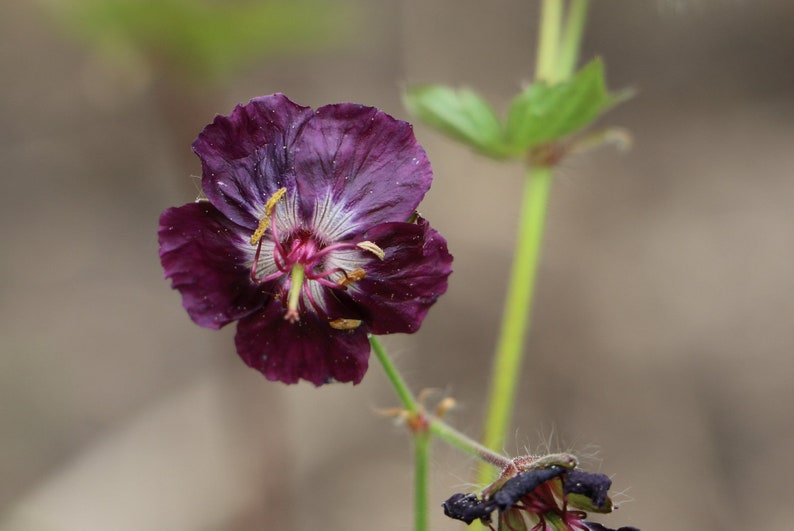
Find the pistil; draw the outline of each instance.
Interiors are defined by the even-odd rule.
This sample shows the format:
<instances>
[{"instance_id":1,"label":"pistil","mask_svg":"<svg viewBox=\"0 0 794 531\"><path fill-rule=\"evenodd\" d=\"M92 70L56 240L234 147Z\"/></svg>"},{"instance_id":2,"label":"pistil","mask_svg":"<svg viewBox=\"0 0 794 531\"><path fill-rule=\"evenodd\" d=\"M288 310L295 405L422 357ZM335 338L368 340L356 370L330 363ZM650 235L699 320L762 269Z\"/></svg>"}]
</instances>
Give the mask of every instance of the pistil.
<instances>
[{"instance_id":1,"label":"pistil","mask_svg":"<svg viewBox=\"0 0 794 531\"><path fill-rule=\"evenodd\" d=\"M292 269L290 275L291 279L287 302L287 311L284 317L287 320L291 323L297 322L300 318L298 311L299 302L305 276L304 266L301 264L295 264Z\"/></svg>"}]
</instances>

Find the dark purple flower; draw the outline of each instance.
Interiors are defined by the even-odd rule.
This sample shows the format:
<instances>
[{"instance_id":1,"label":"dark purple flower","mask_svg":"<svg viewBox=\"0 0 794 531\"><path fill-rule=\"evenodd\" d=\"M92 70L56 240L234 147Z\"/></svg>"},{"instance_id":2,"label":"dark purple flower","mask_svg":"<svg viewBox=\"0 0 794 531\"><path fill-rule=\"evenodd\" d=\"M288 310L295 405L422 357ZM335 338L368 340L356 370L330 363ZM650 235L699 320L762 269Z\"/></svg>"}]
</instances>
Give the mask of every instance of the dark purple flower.
<instances>
[{"instance_id":1,"label":"dark purple flower","mask_svg":"<svg viewBox=\"0 0 794 531\"><path fill-rule=\"evenodd\" d=\"M202 161L202 188L208 200L168 209L161 215L159 231L160 255L165 274L182 294L184 308L198 325L216 329L238 320L236 347L244 361L270 379L292 384L303 378L319 386L330 381L359 382L366 371L370 347L366 334L411 333L419 328L430 306L445 292L452 259L444 238L414 212L432 182L432 169L410 126L374 108L347 103L325 106L313 111L277 93L235 108L229 116L219 116L201 132L192 147Z\"/></svg>"},{"instance_id":2,"label":"dark purple flower","mask_svg":"<svg viewBox=\"0 0 794 531\"><path fill-rule=\"evenodd\" d=\"M469 524L478 519L491 528L491 513L498 511L498 531L519 531L531 529L535 531L613 531L597 523L586 521L587 512L608 513L615 508L607 494L612 482L606 475L584 472L575 468L576 458L567 454L553 454L539 458L519 458L514 461L514 465L505 470L500 478L485 489L480 498L475 494L455 494L443 504L445 515ZM632 527L621 527L616 531L639 531Z\"/></svg>"}]
</instances>

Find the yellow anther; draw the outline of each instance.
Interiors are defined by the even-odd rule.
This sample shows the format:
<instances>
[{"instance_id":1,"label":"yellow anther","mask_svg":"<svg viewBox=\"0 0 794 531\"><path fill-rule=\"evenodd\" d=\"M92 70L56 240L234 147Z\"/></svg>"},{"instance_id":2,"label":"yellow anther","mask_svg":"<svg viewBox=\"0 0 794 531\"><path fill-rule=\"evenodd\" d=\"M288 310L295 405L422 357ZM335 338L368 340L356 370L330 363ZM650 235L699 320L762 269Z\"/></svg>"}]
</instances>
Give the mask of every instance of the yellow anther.
<instances>
[{"instance_id":1,"label":"yellow anther","mask_svg":"<svg viewBox=\"0 0 794 531\"><path fill-rule=\"evenodd\" d=\"M340 278L336 283L344 288L354 282L361 280L366 277L366 273L364 269L358 268L348 273L344 273L344 276Z\"/></svg>"},{"instance_id":2,"label":"yellow anther","mask_svg":"<svg viewBox=\"0 0 794 531\"><path fill-rule=\"evenodd\" d=\"M260 221L258 226L252 235L250 239L250 245L256 245L262 237L267 229L269 225L270 218L268 216L264 216Z\"/></svg>"},{"instance_id":3,"label":"yellow anther","mask_svg":"<svg viewBox=\"0 0 794 531\"><path fill-rule=\"evenodd\" d=\"M450 410L456 407L457 403L453 397L447 397L437 404L435 415L440 418L441 418Z\"/></svg>"},{"instance_id":4,"label":"yellow anther","mask_svg":"<svg viewBox=\"0 0 794 531\"><path fill-rule=\"evenodd\" d=\"M277 203L285 194L287 190L284 186L273 194L268 200L265 205L265 213L251 237L250 242L251 245L256 245L263 236L269 225L270 221L270 217Z\"/></svg>"},{"instance_id":5,"label":"yellow anther","mask_svg":"<svg viewBox=\"0 0 794 531\"><path fill-rule=\"evenodd\" d=\"M265 208L265 213L266 217L269 217L279 200L285 195L287 190L286 187L283 187L278 190L270 197L266 203Z\"/></svg>"},{"instance_id":6,"label":"yellow anther","mask_svg":"<svg viewBox=\"0 0 794 531\"><path fill-rule=\"evenodd\" d=\"M364 241L357 244L357 248L358 247L363 250L368 251L377 256L382 261L385 257L385 253L382 248L381 248L376 244L370 241Z\"/></svg>"},{"instance_id":7,"label":"yellow anther","mask_svg":"<svg viewBox=\"0 0 794 531\"><path fill-rule=\"evenodd\" d=\"M339 318L329 322L329 325L333 328L337 330L353 330L357 328L361 325L362 321L361 320L353 319Z\"/></svg>"}]
</instances>

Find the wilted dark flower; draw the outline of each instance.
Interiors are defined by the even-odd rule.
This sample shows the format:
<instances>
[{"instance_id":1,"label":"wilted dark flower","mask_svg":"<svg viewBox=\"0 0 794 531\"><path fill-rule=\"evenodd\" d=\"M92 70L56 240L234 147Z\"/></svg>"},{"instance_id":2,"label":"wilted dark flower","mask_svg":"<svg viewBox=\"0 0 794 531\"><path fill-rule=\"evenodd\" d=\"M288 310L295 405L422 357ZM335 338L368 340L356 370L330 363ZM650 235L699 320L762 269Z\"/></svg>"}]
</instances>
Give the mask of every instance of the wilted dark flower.
<instances>
[{"instance_id":1,"label":"wilted dark flower","mask_svg":"<svg viewBox=\"0 0 794 531\"><path fill-rule=\"evenodd\" d=\"M452 259L443 237L414 212L432 182L432 171L423 148L415 141L411 126L374 108L346 103L324 106L313 112L279 94L256 99L207 125L192 146L202 162L202 187L207 199L164 211L159 222L160 255L166 276L181 293L186 311L198 325L216 329L237 320L236 350L248 365L261 371L269 379L292 384L303 378L317 385L337 381L358 383L366 372L369 353L368 333L414 332L419 328L430 306L445 292Z\"/></svg>"},{"instance_id":2,"label":"wilted dark flower","mask_svg":"<svg viewBox=\"0 0 794 531\"><path fill-rule=\"evenodd\" d=\"M608 493L612 481L605 475L585 472L575 468L576 459L568 454L555 454L537 459L520 458L515 460L515 466L505 470L501 478L486 488L480 498L474 493L453 495L442 505L446 515L469 524L478 519L491 528L491 513L498 511L498 531L567 531L572 530L613 531L597 523L585 521L588 512L607 513L612 511L614 507ZM615 531L639 531L632 527L622 527Z\"/></svg>"}]
</instances>

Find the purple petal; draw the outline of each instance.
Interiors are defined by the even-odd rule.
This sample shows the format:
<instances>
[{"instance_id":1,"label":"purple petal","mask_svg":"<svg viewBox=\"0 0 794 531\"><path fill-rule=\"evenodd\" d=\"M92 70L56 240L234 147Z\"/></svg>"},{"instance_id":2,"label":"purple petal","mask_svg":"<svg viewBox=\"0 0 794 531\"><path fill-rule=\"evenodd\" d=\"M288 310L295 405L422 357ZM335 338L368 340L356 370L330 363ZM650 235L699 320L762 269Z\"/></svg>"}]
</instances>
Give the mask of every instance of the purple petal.
<instances>
[{"instance_id":1,"label":"purple petal","mask_svg":"<svg viewBox=\"0 0 794 531\"><path fill-rule=\"evenodd\" d=\"M328 323L313 313L303 313L299 322L293 324L285 320L283 306L275 303L268 305L264 310L241 320L238 326L236 338L237 351L247 365L260 371L270 380L292 384L303 378L317 386L334 381L359 383L367 370L370 349L365 326L346 331L331 328Z\"/></svg>"},{"instance_id":2,"label":"purple petal","mask_svg":"<svg viewBox=\"0 0 794 531\"><path fill-rule=\"evenodd\" d=\"M376 226L364 233L363 238L375 243L385 251L385 259L372 261L366 266L367 277L351 285L349 295L369 312L368 323L373 334L383 334L400 332L411 333L418 329L431 306L447 289L447 278L451 272L452 256L448 253L446 240L423 219L419 218L416 224L406 223L389 223Z\"/></svg>"},{"instance_id":3,"label":"purple petal","mask_svg":"<svg viewBox=\"0 0 794 531\"><path fill-rule=\"evenodd\" d=\"M201 202L168 209L161 215L158 236L160 247L160 258L167 278L172 279L172 287L180 291L183 298L183 305L192 319L199 325L216 329L258 310L269 299L250 280L246 254L244 250L248 231L229 221L217 209L207 202Z\"/></svg>"},{"instance_id":4,"label":"purple petal","mask_svg":"<svg viewBox=\"0 0 794 531\"><path fill-rule=\"evenodd\" d=\"M385 222L404 221L412 214L430 186L432 179L432 169L424 151L415 139L411 125L396 119L374 108L347 103L320 107L313 118L305 126L295 144L295 169L298 176L298 189L306 214L311 215L316 203L330 197L332 204L339 205L342 217L346 213L351 215L335 234L328 235L330 239L338 239L354 231L362 224L369 226Z\"/></svg>"},{"instance_id":5,"label":"purple petal","mask_svg":"<svg viewBox=\"0 0 794 531\"><path fill-rule=\"evenodd\" d=\"M201 159L203 172L202 186L207 197L219 210L236 223L254 229L262 215L262 206L275 191L286 186L290 192L295 190L292 147L305 122L314 116L310 108L297 105L282 94L254 98L245 106L239 105L227 116L216 116L215 120L203 130L193 144L193 149Z\"/></svg>"}]
</instances>

